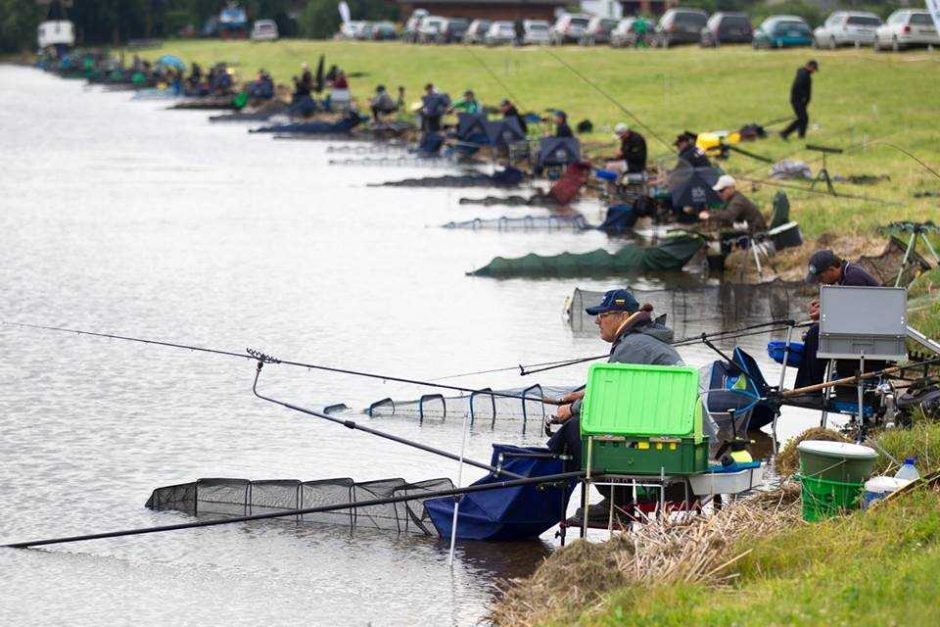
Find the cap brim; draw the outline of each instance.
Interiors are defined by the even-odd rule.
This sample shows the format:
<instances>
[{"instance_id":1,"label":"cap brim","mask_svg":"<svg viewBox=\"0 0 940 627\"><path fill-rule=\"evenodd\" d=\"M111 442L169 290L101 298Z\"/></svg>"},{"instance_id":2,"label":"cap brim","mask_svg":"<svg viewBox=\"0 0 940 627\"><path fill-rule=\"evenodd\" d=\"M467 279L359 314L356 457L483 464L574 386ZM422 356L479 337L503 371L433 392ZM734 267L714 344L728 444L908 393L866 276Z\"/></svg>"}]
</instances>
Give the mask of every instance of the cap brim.
<instances>
[{"instance_id":1,"label":"cap brim","mask_svg":"<svg viewBox=\"0 0 940 627\"><path fill-rule=\"evenodd\" d=\"M593 307L589 307L584 310L588 315L595 316L606 311L606 309L602 306L595 306Z\"/></svg>"},{"instance_id":2,"label":"cap brim","mask_svg":"<svg viewBox=\"0 0 940 627\"><path fill-rule=\"evenodd\" d=\"M719 192L726 188L725 187L716 185L717 186L713 186L712 189L713 191L718 192Z\"/></svg>"}]
</instances>

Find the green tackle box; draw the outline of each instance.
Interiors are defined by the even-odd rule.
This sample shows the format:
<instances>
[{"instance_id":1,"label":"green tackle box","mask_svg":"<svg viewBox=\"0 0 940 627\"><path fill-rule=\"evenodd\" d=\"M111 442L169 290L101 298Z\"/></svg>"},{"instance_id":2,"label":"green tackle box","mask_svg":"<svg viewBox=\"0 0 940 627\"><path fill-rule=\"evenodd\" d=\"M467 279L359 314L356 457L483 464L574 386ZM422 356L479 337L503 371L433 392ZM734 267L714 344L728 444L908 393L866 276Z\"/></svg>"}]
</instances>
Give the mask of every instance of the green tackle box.
<instances>
[{"instance_id":1,"label":"green tackle box","mask_svg":"<svg viewBox=\"0 0 940 627\"><path fill-rule=\"evenodd\" d=\"M708 440L703 436L702 409L699 397L699 374L696 368L681 366L654 366L630 364L596 364L590 368L581 413L582 458L592 473L647 475L685 475L705 472L708 462Z\"/></svg>"}]
</instances>

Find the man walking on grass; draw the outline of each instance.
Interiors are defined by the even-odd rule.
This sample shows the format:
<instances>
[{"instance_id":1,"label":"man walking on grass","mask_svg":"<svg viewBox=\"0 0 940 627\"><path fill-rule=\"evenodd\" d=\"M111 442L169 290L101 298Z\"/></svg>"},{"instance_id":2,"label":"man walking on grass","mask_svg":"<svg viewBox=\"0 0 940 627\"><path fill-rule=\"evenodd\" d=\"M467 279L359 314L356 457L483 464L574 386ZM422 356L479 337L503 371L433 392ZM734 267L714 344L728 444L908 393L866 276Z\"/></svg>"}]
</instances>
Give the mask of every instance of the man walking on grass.
<instances>
[{"instance_id":1,"label":"man walking on grass","mask_svg":"<svg viewBox=\"0 0 940 627\"><path fill-rule=\"evenodd\" d=\"M780 137L785 140L796 130L800 139L804 139L809 121L807 108L811 99L812 79L812 74L818 71L818 63L814 60L810 60L802 67L798 69L793 83L791 87L790 99L796 118L789 126L780 133Z\"/></svg>"}]
</instances>

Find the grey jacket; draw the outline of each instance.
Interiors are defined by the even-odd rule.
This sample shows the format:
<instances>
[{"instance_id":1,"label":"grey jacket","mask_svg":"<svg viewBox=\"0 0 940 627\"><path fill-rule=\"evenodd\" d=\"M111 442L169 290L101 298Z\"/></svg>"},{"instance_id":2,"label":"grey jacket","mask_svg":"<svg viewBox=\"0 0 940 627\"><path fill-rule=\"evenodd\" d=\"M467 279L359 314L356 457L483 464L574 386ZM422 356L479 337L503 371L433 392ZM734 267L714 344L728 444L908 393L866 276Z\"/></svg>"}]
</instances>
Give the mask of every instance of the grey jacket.
<instances>
[{"instance_id":1,"label":"grey jacket","mask_svg":"<svg viewBox=\"0 0 940 627\"><path fill-rule=\"evenodd\" d=\"M647 318L638 324L623 330L612 345L608 363L628 363L648 365L664 365L669 366L684 365L679 353L669 344L674 338L674 332L658 321L651 321ZM577 400L572 405L571 411L573 415L580 415L582 400Z\"/></svg>"}]
</instances>

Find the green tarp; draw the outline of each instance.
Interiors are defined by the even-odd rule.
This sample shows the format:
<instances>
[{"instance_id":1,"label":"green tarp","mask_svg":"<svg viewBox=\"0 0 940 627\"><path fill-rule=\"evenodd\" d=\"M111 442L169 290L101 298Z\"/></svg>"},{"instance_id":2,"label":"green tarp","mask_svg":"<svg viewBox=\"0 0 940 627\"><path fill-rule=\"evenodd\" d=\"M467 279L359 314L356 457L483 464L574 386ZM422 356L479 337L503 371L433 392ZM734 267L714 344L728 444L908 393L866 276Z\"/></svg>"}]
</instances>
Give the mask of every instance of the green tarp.
<instances>
[{"instance_id":1,"label":"green tarp","mask_svg":"<svg viewBox=\"0 0 940 627\"><path fill-rule=\"evenodd\" d=\"M655 246L640 246L628 244L614 254L602 249L580 254L565 253L551 256L531 254L518 258L495 257L489 264L468 274L499 278L574 277L603 277L627 273L651 271L675 271L681 269L703 245L703 240L699 237L683 235L669 238Z\"/></svg>"}]
</instances>

